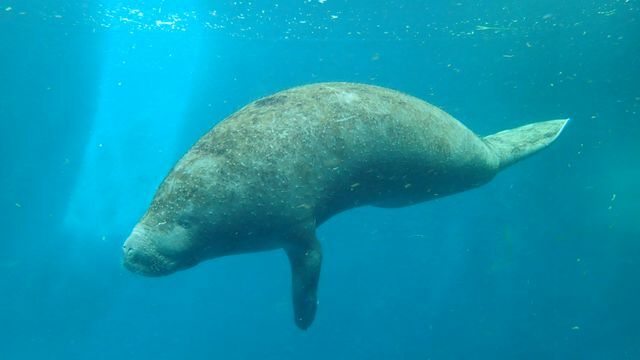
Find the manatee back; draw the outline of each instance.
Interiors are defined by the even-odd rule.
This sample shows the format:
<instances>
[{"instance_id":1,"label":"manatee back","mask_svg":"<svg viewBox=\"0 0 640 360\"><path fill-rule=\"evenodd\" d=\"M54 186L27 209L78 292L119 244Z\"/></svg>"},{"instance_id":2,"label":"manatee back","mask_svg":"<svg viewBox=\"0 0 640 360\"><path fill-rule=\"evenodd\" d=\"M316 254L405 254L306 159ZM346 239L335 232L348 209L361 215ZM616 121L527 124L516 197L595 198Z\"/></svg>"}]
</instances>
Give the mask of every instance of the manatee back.
<instances>
[{"instance_id":1,"label":"manatee back","mask_svg":"<svg viewBox=\"0 0 640 360\"><path fill-rule=\"evenodd\" d=\"M230 202L223 205L243 209L261 206L260 213L275 216L280 213L301 217L314 216L320 221L341 210L360 205L401 206L458 191L487 182L496 172L491 165L491 155L478 137L447 113L421 100L389 89L353 83L323 83L293 88L258 100L246 106L220 123L196 143L184 159L207 157L216 169L210 173L216 183L215 191L225 193Z\"/></svg>"}]
</instances>

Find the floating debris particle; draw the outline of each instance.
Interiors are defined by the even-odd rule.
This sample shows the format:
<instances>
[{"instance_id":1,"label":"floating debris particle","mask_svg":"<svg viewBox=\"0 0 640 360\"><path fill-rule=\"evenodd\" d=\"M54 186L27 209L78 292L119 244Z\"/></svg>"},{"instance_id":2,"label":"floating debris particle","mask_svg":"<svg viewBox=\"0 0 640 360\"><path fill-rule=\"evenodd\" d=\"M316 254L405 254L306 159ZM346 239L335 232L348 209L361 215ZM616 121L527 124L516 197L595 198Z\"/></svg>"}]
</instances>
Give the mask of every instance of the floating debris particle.
<instances>
[{"instance_id":1,"label":"floating debris particle","mask_svg":"<svg viewBox=\"0 0 640 360\"><path fill-rule=\"evenodd\" d=\"M608 210L612 210L614 201L616 200L616 193L613 193L611 197L609 207L608 205Z\"/></svg>"},{"instance_id":2,"label":"floating debris particle","mask_svg":"<svg viewBox=\"0 0 640 360\"><path fill-rule=\"evenodd\" d=\"M476 25L475 28L476 31L504 31L508 30L508 28L496 26L478 25Z\"/></svg>"},{"instance_id":3,"label":"floating debris particle","mask_svg":"<svg viewBox=\"0 0 640 360\"><path fill-rule=\"evenodd\" d=\"M175 21L168 21L156 20L155 22L156 26L160 27L161 26L173 26L175 25Z\"/></svg>"},{"instance_id":4,"label":"floating debris particle","mask_svg":"<svg viewBox=\"0 0 640 360\"><path fill-rule=\"evenodd\" d=\"M607 16L611 16L615 14L616 12L616 10L615 9L611 9L613 10L601 11L596 12L600 15Z\"/></svg>"}]
</instances>

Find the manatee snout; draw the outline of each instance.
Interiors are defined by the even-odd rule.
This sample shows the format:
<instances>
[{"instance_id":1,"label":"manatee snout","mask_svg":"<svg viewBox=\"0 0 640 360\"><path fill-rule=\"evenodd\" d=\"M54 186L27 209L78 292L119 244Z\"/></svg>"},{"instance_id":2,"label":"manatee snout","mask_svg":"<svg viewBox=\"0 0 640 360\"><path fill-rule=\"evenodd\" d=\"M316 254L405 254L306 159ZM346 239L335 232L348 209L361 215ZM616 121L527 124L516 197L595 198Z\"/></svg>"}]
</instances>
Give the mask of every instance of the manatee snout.
<instances>
[{"instance_id":1,"label":"manatee snout","mask_svg":"<svg viewBox=\"0 0 640 360\"><path fill-rule=\"evenodd\" d=\"M136 227L129 237L128 237L123 246L123 266L132 272L147 276L162 276L170 274L180 269L195 265L195 261L174 256L168 256L168 254L164 254L160 251L161 247L158 246L159 240L154 234Z\"/></svg>"},{"instance_id":2,"label":"manatee snout","mask_svg":"<svg viewBox=\"0 0 640 360\"><path fill-rule=\"evenodd\" d=\"M149 250L149 246L144 244L144 240L139 240L141 239L137 236L133 234L127 239L123 247L123 264L125 268L135 273L147 276L161 276L171 273L170 267L165 264L169 263L161 255Z\"/></svg>"}]
</instances>

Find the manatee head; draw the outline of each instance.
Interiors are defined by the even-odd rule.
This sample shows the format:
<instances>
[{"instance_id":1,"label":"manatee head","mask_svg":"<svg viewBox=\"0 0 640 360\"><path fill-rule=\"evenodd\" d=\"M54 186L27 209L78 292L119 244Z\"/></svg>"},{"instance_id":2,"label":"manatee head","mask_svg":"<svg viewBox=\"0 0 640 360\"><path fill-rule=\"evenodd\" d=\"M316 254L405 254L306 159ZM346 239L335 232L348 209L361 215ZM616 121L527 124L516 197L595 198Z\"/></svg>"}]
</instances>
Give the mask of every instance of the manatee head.
<instances>
[{"instance_id":1,"label":"manatee head","mask_svg":"<svg viewBox=\"0 0 640 360\"><path fill-rule=\"evenodd\" d=\"M148 210L135 227L125 242L123 248L123 262L125 267L133 272L149 276L158 276L167 275L176 271L194 266L199 262L210 257L212 245L207 243L211 237L209 231L211 227L211 213L202 184L194 174L187 176L177 168L172 171L159 188Z\"/></svg>"},{"instance_id":2,"label":"manatee head","mask_svg":"<svg viewBox=\"0 0 640 360\"><path fill-rule=\"evenodd\" d=\"M154 224L150 220L143 219L135 227L123 245L124 259L124 266L133 272L149 276L158 276L167 275L181 269L187 268L196 264L199 260L194 249L192 230L174 221L159 222Z\"/></svg>"}]
</instances>

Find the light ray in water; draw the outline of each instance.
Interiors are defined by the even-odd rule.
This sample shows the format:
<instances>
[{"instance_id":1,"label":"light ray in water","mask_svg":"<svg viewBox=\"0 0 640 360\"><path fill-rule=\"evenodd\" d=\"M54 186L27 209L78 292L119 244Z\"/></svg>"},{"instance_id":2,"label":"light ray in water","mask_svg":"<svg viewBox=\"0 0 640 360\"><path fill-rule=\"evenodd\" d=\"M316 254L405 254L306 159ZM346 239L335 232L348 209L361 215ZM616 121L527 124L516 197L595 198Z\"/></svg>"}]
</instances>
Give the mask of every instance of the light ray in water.
<instances>
[{"instance_id":1,"label":"light ray in water","mask_svg":"<svg viewBox=\"0 0 640 360\"><path fill-rule=\"evenodd\" d=\"M110 238L107 234L120 233L140 216L154 189L179 154L175 154L176 138L183 123L183 112L189 101L189 91L193 86L191 75L196 67L199 44L197 32L181 33L170 37L164 36L162 41L149 42L149 33L142 37L123 31L109 31L104 57L100 96L92 130L83 155L83 162L77 184L69 202L64 224L73 231L93 239Z\"/></svg>"}]
</instances>

